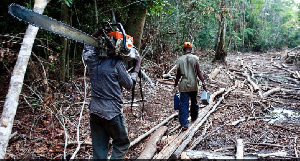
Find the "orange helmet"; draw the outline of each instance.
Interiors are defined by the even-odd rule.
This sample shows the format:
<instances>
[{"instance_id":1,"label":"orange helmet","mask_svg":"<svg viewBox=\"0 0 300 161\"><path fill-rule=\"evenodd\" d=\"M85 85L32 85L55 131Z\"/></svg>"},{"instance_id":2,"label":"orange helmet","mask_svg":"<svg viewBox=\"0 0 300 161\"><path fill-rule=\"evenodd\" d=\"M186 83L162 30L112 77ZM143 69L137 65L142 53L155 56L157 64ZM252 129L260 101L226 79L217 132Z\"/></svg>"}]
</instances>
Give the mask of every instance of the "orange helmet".
<instances>
[{"instance_id":1,"label":"orange helmet","mask_svg":"<svg viewBox=\"0 0 300 161\"><path fill-rule=\"evenodd\" d=\"M182 46L187 47L192 47L192 44L189 42L184 42L184 45Z\"/></svg>"}]
</instances>

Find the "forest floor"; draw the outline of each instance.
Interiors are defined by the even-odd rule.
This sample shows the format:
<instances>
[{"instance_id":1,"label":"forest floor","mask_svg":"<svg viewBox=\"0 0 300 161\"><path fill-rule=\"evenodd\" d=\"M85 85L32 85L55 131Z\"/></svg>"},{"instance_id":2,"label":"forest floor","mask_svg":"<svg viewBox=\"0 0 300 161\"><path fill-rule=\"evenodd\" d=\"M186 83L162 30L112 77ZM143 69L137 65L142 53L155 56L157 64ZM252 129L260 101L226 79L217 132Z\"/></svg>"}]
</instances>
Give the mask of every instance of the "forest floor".
<instances>
[{"instance_id":1,"label":"forest floor","mask_svg":"<svg viewBox=\"0 0 300 161\"><path fill-rule=\"evenodd\" d=\"M216 152L226 155L235 156L236 139L244 139L244 155L253 155L261 157L290 158L299 157L300 153L300 101L300 80L295 71L299 71L299 65L285 63L286 52L248 53L231 54L226 57L227 65L210 63L214 53L196 53L201 59L201 67L207 78L214 69L220 66L220 73L213 79L208 79L208 90L211 94L221 88L229 88L236 85L235 89L227 94L225 98L208 118L195 134L194 138L200 137L204 138L192 150ZM89 122L89 113L88 109L89 95L88 91L86 102L84 102L84 76L79 76L71 83L67 83L62 87L55 84L54 80L47 80L52 88L45 94L39 93L39 87L32 82L25 86L20 97L20 104L16 115L12 133L16 134L10 139L6 159L36 159L40 158L55 159L62 158L65 150L67 155L72 155L77 147L77 131L78 123L80 119L79 137L82 144L76 158L92 159L92 152ZM154 73L162 70L160 65L144 60L143 65L153 81L155 87L150 87L147 82L143 79L144 110L142 119L134 117L130 109L131 91L123 91L124 111L128 128L129 137L131 141L142 135L177 111L173 109L174 86L161 82ZM161 150L167 143L168 139L181 132L178 128L179 122L176 116L166 124L168 130L162 140L158 145L157 150ZM136 159L144 149L149 138L149 136L130 148L126 156L127 159ZM9 79L2 76L1 87L2 94L0 99L1 103L0 110L2 110ZM260 86L260 91L256 93L243 74L247 70L253 81ZM140 116L142 109L142 102L134 102L133 113ZM259 95L277 87L281 87L279 91L265 97ZM139 88L137 84L135 100L140 100ZM201 88L198 94L200 111L206 106L201 104L200 99ZM64 151L66 133L68 136L68 144ZM82 109L82 119L78 118ZM172 80L165 80L165 82L172 82ZM185 148L189 149L190 145Z\"/></svg>"}]
</instances>

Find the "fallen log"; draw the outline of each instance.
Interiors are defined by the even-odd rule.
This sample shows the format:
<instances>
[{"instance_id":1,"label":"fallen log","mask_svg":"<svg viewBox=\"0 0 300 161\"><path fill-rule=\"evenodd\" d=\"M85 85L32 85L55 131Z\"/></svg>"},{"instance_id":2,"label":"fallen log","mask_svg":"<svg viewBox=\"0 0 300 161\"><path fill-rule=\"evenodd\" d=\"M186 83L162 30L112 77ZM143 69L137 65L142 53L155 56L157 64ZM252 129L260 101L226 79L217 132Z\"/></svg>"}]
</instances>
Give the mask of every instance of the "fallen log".
<instances>
[{"instance_id":1,"label":"fallen log","mask_svg":"<svg viewBox=\"0 0 300 161\"><path fill-rule=\"evenodd\" d=\"M246 142L243 144L257 145L268 146L279 147L284 148L287 147L282 145L276 144L262 143L257 143Z\"/></svg>"},{"instance_id":2,"label":"fallen log","mask_svg":"<svg viewBox=\"0 0 300 161\"><path fill-rule=\"evenodd\" d=\"M201 121L203 117L207 114L212 107L213 105L213 101L216 96L226 91L224 90L226 89L222 88L218 91L213 93L210 98L209 105L202 109L199 114L198 119L194 121L188 129L180 134L177 138L177 139L172 142L168 145L163 148L160 152L153 157L153 159L169 159L172 154L182 142L188 135L193 128L194 130L194 126Z\"/></svg>"},{"instance_id":3,"label":"fallen log","mask_svg":"<svg viewBox=\"0 0 300 161\"><path fill-rule=\"evenodd\" d=\"M143 139L149 135L154 131L160 127L165 124L170 120L179 114L177 113L175 113L173 114L167 118L162 122L157 125L153 128L149 130L149 131L144 134L140 136L136 139L134 141L130 142L130 147L131 147Z\"/></svg>"},{"instance_id":4,"label":"fallen log","mask_svg":"<svg viewBox=\"0 0 300 161\"><path fill-rule=\"evenodd\" d=\"M281 91L281 87L277 87L275 88L274 88L264 93L263 94L263 98L269 97L268 96L280 91Z\"/></svg>"},{"instance_id":5,"label":"fallen log","mask_svg":"<svg viewBox=\"0 0 300 161\"><path fill-rule=\"evenodd\" d=\"M220 71L220 67L216 68L213 70L214 71L209 74L209 79L212 80L219 74L221 70Z\"/></svg>"},{"instance_id":6,"label":"fallen log","mask_svg":"<svg viewBox=\"0 0 300 161\"><path fill-rule=\"evenodd\" d=\"M176 83L172 81L171 81L168 79L157 79L158 82L162 84L173 85Z\"/></svg>"},{"instance_id":7,"label":"fallen log","mask_svg":"<svg viewBox=\"0 0 300 161\"><path fill-rule=\"evenodd\" d=\"M252 82L251 78L249 74L246 73L248 72L244 72L243 75L244 76L248 79L246 80L251 84L254 89L255 94L256 93L260 91L260 89L258 85L253 81Z\"/></svg>"},{"instance_id":8,"label":"fallen log","mask_svg":"<svg viewBox=\"0 0 300 161\"><path fill-rule=\"evenodd\" d=\"M156 146L158 142L162 137L167 130L169 128L166 126L161 126L160 128L155 131L148 141L144 150L141 154L137 159L151 159L154 155L156 151Z\"/></svg>"},{"instance_id":9,"label":"fallen log","mask_svg":"<svg viewBox=\"0 0 300 161\"><path fill-rule=\"evenodd\" d=\"M146 73L142 70L141 71L142 76L146 79L152 88L154 87L154 85L152 81Z\"/></svg>"},{"instance_id":10,"label":"fallen log","mask_svg":"<svg viewBox=\"0 0 300 161\"><path fill-rule=\"evenodd\" d=\"M163 78L167 79L172 78L176 78L170 74L172 73L175 68L176 70L177 65L174 65L171 69L167 74L163 74Z\"/></svg>"},{"instance_id":11,"label":"fallen log","mask_svg":"<svg viewBox=\"0 0 300 161\"><path fill-rule=\"evenodd\" d=\"M231 125L235 126L242 122L256 119L266 119L271 117L247 117L249 118L244 118L234 121L229 125Z\"/></svg>"},{"instance_id":12,"label":"fallen log","mask_svg":"<svg viewBox=\"0 0 300 161\"><path fill-rule=\"evenodd\" d=\"M191 159L236 159L236 157L234 156L227 156L221 153L205 151L204 151L187 150L183 152L183 156L184 155ZM244 159L257 159L257 157L255 156L245 156Z\"/></svg>"},{"instance_id":13,"label":"fallen log","mask_svg":"<svg viewBox=\"0 0 300 161\"><path fill-rule=\"evenodd\" d=\"M279 152L268 153L262 154L258 154L254 153L251 155L256 155L260 158L271 157L271 156L276 157L286 157L287 156L287 152L281 151Z\"/></svg>"},{"instance_id":14,"label":"fallen log","mask_svg":"<svg viewBox=\"0 0 300 161\"><path fill-rule=\"evenodd\" d=\"M236 159L244 159L244 147L243 140L241 139L237 139L236 148Z\"/></svg>"}]
</instances>

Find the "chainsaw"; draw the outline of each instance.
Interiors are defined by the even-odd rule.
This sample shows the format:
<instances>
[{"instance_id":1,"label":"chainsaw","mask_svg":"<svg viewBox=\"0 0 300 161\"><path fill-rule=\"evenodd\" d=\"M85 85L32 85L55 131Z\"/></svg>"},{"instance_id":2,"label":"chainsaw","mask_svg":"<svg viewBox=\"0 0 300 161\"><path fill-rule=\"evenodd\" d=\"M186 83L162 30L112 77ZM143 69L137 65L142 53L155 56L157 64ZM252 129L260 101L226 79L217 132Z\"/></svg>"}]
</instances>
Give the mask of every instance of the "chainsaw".
<instances>
[{"instance_id":1,"label":"chainsaw","mask_svg":"<svg viewBox=\"0 0 300 161\"><path fill-rule=\"evenodd\" d=\"M17 4L11 4L8 8L9 13L14 17L25 22L29 24L51 32L68 39L75 40L76 42L80 42L91 46L100 48L103 51L99 53L101 57L106 57L110 54L114 54L121 57L124 60L130 61L135 59L136 55L140 55L136 49L133 44L134 41L132 37L126 34L121 23L117 23L103 22L101 27L97 30L99 30L101 34L98 39L80 30L70 26L64 23L51 18L45 15L40 14Z\"/></svg>"}]
</instances>

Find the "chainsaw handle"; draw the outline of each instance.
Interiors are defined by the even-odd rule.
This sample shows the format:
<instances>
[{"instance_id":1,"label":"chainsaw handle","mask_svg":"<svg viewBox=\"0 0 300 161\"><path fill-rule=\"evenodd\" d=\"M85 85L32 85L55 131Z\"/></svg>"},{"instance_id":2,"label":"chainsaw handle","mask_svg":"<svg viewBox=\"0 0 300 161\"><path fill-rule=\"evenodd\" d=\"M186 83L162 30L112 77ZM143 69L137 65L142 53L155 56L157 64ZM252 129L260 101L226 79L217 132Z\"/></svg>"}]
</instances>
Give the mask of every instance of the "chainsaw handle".
<instances>
[{"instance_id":1,"label":"chainsaw handle","mask_svg":"<svg viewBox=\"0 0 300 161\"><path fill-rule=\"evenodd\" d=\"M111 26L115 26L119 27L119 28L121 31L123 35L123 49L125 52L126 38L126 34L124 29L121 23L115 23L111 24Z\"/></svg>"}]
</instances>

